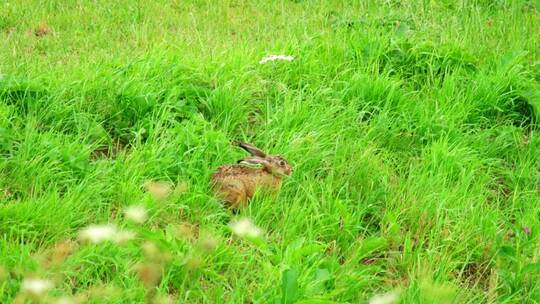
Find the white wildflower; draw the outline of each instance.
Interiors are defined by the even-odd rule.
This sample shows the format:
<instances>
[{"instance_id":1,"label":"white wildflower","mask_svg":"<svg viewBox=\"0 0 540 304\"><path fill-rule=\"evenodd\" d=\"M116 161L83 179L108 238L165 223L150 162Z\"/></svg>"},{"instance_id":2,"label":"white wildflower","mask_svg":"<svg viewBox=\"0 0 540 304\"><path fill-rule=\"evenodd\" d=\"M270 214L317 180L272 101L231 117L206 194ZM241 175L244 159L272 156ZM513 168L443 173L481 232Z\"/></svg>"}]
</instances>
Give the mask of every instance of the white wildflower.
<instances>
[{"instance_id":1,"label":"white wildflower","mask_svg":"<svg viewBox=\"0 0 540 304\"><path fill-rule=\"evenodd\" d=\"M21 290L35 296L40 296L44 295L47 291L53 288L53 283L51 281L42 279L37 279L31 278L33 279L25 279L22 281Z\"/></svg>"},{"instance_id":2,"label":"white wildflower","mask_svg":"<svg viewBox=\"0 0 540 304\"><path fill-rule=\"evenodd\" d=\"M116 233L117 235L117 230L116 226L109 224L104 225L91 225L85 228L81 231L79 235L81 239L89 241L93 243L98 243L109 240L114 240Z\"/></svg>"},{"instance_id":3,"label":"white wildflower","mask_svg":"<svg viewBox=\"0 0 540 304\"><path fill-rule=\"evenodd\" d=\"M399 292L389 292L391 293L379 294L374 296L369 300L369 304L393 304L398 302L399 298Z\"/></svg>"},{"instance_id":4,"label":"white wildflower","mask_svg":"<svg viewBox=\"0 0 540 304\"><path fill-rule=\"evenodd\" d=\"M294 59L294 57L289 55L268 55L270 56L263 57L259 62L259 64L264 64L268 62L271 62L279 60L289 61L293 61Z\"/></svg>"},{"instance_id":5,"label":"white wildflower","mask_svg":"<svg viewBox=\"0 0 540 304\"><path fill-rule=\"evenodd\" d=\"M56 304L75 304L77 303L76 299L70 297L64 296L65 297L58 298L55 303Z\"/></svg>"},{"instance_id":6,"label":"white wildflower","mask_svg":"<svg viewBox=\"0 0 540 304\"><path fill-rule=\"evenodd\" d=\"M135 238L135 236L136 236L134 232L126 230L121 230L123 231L118 231L114 236L113 241L115 241L117 243L124 243L131 240Z\"/></svg>"},{"instance_id":7,"label":"white wildflower","mask_svg":"<svg viewBox=\"0 0 540 304\"><path fill-rule=\"evenodd\" d=\"M133 205L135 206L130 206L124 210L125 217L134 222L141 224L145 222L147 218L147 213L145 207L140 205Z\"/></svg>"},{"instance_id":8,"label":"white wildflower","mask_svg":"<svg viewBox=\"0 0 540 304\"><path fill-rule=\"evenodd\" d=\"M135 233L131 231L127 230L119 230L115 225L111 224L106 224L102 225L91 225L87 227L80 231L79 236L81 240L88 241L95 244L100 243L106 241L111 241L117 243L123 243L127 241L131 240L135 238Z\"/></svg>"},{"instance_id":9,"label":"white wildflower","mask_svg":"<svg viewBox=\"0 0 540 304\"><path fill-rule=\"evenodd\" d=\"M153 181L149 180L143 183L143 185L147 192L149 192L156 200L161 201L165 200L170 194L172 192L172 188L171 184L166 182L160 181Z\"/></svg>"},{"instance_id":10,"label":"white wildflower","mask_svg":"<svg viewBox=\"0 0 540 304\"><path fill-rule=\"evenodd\" d=\"M260 228L255 225L250 219L244 218L239 219L239 220L231 222L229 225L233 233L240 237L257 238L261 236L262 236L263 232Z\"/></svg>"}]
</instances>

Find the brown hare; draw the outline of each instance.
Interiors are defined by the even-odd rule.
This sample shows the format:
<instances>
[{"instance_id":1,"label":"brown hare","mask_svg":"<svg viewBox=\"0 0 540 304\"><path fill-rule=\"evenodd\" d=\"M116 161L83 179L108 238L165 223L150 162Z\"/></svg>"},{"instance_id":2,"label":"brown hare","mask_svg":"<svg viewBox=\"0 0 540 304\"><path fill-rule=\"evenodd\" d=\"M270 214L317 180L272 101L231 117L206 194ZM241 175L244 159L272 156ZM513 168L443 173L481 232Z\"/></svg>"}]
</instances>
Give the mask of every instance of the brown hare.
<instances>
[{"instance_id":1,"label":"brown hare","mask_svg":"<svg viewBox=\"0 0 540 304\"><path fill-rule=\"evenodd\" d=\"M264 152L256 147L250 144L241 142L232 143L242 148L252 155L241 160L236 164L231 164L220 166L212 176L211 180L213 191L233 208L244 206L253 196L257 189L261 188L265 190L278 191L281 185L282 177L292 174L292 168L286 160L281 155L268 155Z\"/></svg>"}]
</instances>

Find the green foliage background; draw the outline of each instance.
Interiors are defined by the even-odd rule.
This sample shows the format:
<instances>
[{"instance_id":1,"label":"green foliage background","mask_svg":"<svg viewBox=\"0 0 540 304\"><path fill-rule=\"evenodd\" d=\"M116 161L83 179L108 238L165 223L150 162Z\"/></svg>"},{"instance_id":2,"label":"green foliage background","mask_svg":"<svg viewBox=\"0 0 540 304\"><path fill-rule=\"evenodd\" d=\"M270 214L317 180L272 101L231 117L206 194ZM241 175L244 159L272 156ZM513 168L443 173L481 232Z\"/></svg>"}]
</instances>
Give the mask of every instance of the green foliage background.
<instances>
[{"instance_id":1,"label":"green foliage background","mask_svg":"<svg viewBox=\"0 0 540 304\"><path fill-rule=\"evenodd\" d=\"M18 294L22 277L35 275L56 280L48 299L83 293L103 284L115 290L94 296L94 303L143 303L148 293L132 269L144 256L140 243L149 238L171 255L153 292L191 303L364 303L375 294L399 290L401 303L538 303L540 299L540 136L538 126L540 111L540 5L538 1L284 1L118 1L10 0L0 2L0 266L0 303L10 303ZM247 140L270 152L284 154L296 168L278 196L257 195L248 208L238 211L265 230L265 242L255 244L232 237L227 225L235 216L213 197L208 188L209 175L218 166L245 156L229 144L234 139ZM45 268L41 259L61 241L74 240L83 226L109 222L139 231L139 239L127 244L81 245L59 265ZM186 222L213 237L218 247L203 256L194 270L186 266L190 256L199 256L195 240L175 236L175 227ZM158 203L142 186L148 179L186 185L187 190ZM131 227L120 211L133 203L147 206L151 218L141 227ZM295 61L257 64L267 54L294 55Z\"/></svg>"}]
</instances>

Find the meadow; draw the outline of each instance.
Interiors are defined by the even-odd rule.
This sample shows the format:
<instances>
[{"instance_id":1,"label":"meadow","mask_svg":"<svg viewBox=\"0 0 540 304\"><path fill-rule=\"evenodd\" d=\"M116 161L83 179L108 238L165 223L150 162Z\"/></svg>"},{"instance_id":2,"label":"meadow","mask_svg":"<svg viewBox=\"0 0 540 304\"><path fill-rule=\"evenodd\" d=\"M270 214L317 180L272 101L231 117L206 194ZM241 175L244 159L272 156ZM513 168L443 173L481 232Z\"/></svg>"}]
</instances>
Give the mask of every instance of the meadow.
<instances>
[{"instance_id":1,"label":"meadow","mask_svg":"<svg viewBox=\"0 0 540 304\"><path fill-rule=\"evenodd\" d=\"M0 303L371 303L540 303L540 2L533 0L492 0L240 1L180 0L130 1L5 0L0 3ZM259 191L248 206L233 213L209 189L209 177L219 165L235 162L247 154L230 143L236 139L250 142L269 152L283 154L295 169L276 196ZM263 57L274 54L289 55L295 59L260 62ZM237 222L250 223L238 232Z\"/></svg>"}]
</instances>

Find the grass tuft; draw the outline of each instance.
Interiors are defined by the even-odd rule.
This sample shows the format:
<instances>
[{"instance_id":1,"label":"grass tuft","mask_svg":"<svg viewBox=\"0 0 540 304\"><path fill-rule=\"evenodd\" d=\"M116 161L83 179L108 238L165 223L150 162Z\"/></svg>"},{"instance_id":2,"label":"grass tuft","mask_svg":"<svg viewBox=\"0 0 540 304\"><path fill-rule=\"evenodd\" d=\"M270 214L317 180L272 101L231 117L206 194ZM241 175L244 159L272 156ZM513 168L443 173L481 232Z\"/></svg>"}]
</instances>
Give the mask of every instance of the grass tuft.
<instances>
[{"instance_id":1,"label":"grass tuft","mask_svg":"<svg viewBox=\"0 0 540 304\"><path fill-rule=\"evenodd\" d=\"M0 164L0 303L361 303L537 303L540 299L540 134L539 5L534 1L279 1L106 1L3 1L0 5ZM230 144L236 140L248 141L271 154L282 154L295 168L276 195L258 191L248 206L233 213L209 191L210 175L220 166L244 158L246 153Z\"/></svg>"}]
</instances>

